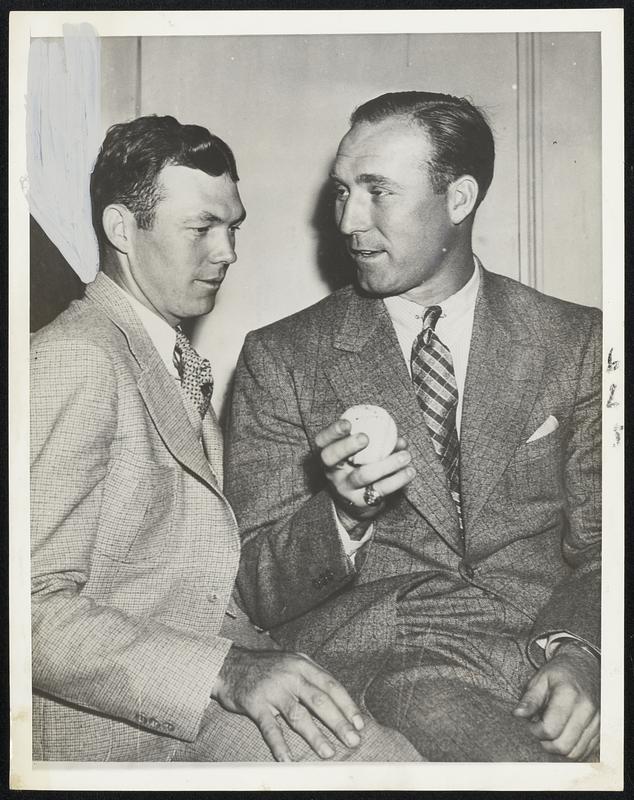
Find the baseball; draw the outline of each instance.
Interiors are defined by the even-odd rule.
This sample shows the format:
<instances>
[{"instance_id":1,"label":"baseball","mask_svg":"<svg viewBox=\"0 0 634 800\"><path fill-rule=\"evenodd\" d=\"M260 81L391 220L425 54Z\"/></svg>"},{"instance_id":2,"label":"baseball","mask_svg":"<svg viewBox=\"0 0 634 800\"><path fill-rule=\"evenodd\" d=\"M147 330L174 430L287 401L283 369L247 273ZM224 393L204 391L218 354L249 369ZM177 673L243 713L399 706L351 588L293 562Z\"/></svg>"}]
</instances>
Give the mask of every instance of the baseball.
<instances>
[{"instance_id":1,"label":"baseball","mask_svg":"<svg viewBox=\"0 0 634 800\"><path fill-rule=\"evenodd\" d=\"M351 435L362 433L366 434L369 439L368 445L348 460L355 465L362 465L381 460L392 453L396 444L398 436L396 423L388 412L379 406L366 404L353 405L340 416L351 423Z\"/></svg>"}]
</instances>

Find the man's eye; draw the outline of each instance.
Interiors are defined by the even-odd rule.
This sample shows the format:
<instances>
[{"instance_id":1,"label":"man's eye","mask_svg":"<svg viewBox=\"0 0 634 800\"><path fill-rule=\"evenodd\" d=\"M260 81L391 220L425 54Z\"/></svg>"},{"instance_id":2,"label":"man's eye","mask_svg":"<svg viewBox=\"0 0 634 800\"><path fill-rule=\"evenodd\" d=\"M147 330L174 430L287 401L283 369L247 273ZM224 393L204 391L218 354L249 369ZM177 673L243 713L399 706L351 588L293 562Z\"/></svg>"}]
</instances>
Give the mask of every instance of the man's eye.
<instances>
[{"instance_id":1,"label":"man's eye","mask_svg":"<svg viewBox=\"0 0 634 800\"><path fill-rule=\"evenodd\" d=\"M202 236L206 234L209 230L209 226L206 226L202 227L194 227L190 229L194 232L194 234L198 236Z\"/></svg>"},{"instance_id":2,"label":"man's eye","mask_svg":"<svg viewBox=\"0 0 634 800\"><path fill-rule=\"evenodd\" d=\"M344 198L348 193L346 187L339 185L333 186L332 192L336 199Z\"/></svg>"},{"instance_id":3,"label":"man's eye","mask_svg":"<svg viewBox=\"0 0 634 800\"><path fill-rule=\"evenodd\" d=\"M370 190L370 194L374 196L382 196L388 193L384 188L380 187L372 187Z\"/></svg>"},{"instance_id":4,"label":"man's eye","mask_svg":"<svg viewBox=\"0 0 634 800\"><path fill-rule=\"evenodd\" d=\"M242 228L241 227L240 225L235 225L230 227L230 231L233 233L234 233Z\"/></svg>"}]
</instances>

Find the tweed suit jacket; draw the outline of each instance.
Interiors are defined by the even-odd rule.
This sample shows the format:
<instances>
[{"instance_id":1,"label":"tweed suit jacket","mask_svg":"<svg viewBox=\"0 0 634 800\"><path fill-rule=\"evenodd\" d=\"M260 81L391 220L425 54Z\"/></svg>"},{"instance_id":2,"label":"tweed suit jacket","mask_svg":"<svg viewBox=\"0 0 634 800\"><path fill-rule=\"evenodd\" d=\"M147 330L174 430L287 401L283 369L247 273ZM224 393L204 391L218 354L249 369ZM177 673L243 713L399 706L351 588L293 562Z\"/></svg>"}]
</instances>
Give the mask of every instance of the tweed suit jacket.
<instances>
[{"instance_id":1,"label":"tweed suit jacket","mask_svg":"<svg viewBox=\"0 0 634 800\"><path fill-rule=\"evenodd\" d=\"M251 618L287 645L311 653L360 695L394 642L397 599L427 583L432 594L458 579L517 609L527 619L526 649L535 666L544 659L536 639L553 631L568 631L598 648L600 636L600 525L601 312L548 297L507 278L483 270L477 301L463 400L460 467L465 540L461 538L456 510L416 399L392 323L381 299L366 298L349 286L302 312L248 335L238 365L225 456L225 488L241 527L242 552L238 586ZM405 490L389 500L386 510L374 521L374 534L352 563L343 550L314 440L316 434L354 403L374 403L389 410L407 441L418 474ZM560 422L557 430L532 442L528 439L551 414Z\"/></svg>"},{"instance_id":2,"label":"tweed suit jacket","mask_svg":"<svg viewBox=\"0 0 634 800\"><path fill-rule=\"evenodd\" d=\"M236 520L221 490L222 466L221 436L214 416L207 418L203 436L207 458L189 420L180 391L131 307L101 273L84 296L32 339L31 402L31 493L33 700L34 758L50 760L169 760L180 740L194 741L209 700L210 690L231 642L219 634L240 558Z\"/></svg>"}]
</instances>

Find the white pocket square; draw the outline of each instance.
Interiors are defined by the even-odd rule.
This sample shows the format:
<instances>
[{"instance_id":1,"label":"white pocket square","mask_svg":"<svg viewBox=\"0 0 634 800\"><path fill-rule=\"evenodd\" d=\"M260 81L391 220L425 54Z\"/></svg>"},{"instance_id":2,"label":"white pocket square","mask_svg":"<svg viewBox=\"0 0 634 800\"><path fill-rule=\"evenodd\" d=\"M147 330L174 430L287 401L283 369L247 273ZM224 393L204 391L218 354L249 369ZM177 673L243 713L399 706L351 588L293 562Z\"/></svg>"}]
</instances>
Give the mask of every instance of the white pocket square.
<instances>
[{"instance_id":1,"label":"white pocket square","mask_svg":"<svg viewBox=\"0 0 634 800\"><path fill-rule=\"evenodd\" d=\"M559 426L557 419L551 414L535 431L529 438L526 443L530 443L546 436L556 430Z\"/></svg>"}]
</instances>

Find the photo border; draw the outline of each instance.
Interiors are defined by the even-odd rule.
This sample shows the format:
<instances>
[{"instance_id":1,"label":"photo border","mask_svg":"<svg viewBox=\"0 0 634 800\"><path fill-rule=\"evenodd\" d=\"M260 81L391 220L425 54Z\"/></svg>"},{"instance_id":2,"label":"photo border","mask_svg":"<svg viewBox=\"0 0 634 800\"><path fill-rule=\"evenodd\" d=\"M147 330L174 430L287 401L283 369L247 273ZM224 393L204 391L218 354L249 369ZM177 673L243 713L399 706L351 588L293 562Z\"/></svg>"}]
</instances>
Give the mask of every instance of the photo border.
<instances>
[{"instance_id":1,"label":"photo border","mask_svg":"<svg viewBox=\"0 0 634 800\"><path fill-rule=\"evenodd\" d=\"M624 374L604 370L603 527L612 533L603 543L603 587L601 763L595 764L462 764L427 763L402 765L343 763L291 764L106 764L31 762L31 699L30 624L29 531L28 390L29 226L26 180L25 107L28 50L31 37L63 36L63 24L91 23L100 36L203 36L294 34L362 34L599 31L602 37L602 121L604 366L609 353L623 365L624 228L623 139L623 10L614 9L403 11L69 11L57 12L13 11L10 16L9 69L9 321L10 614L11 786L17 789L69 789L254 790L261 789L296 790L378 789L389 790L493 790L519 786L524 790L620 790L623 785L623 623L624 619L623 446L615 445L614 431L623 424ZM613 383L620 405L606 408Z\"/></svg>"}]
</instances>

